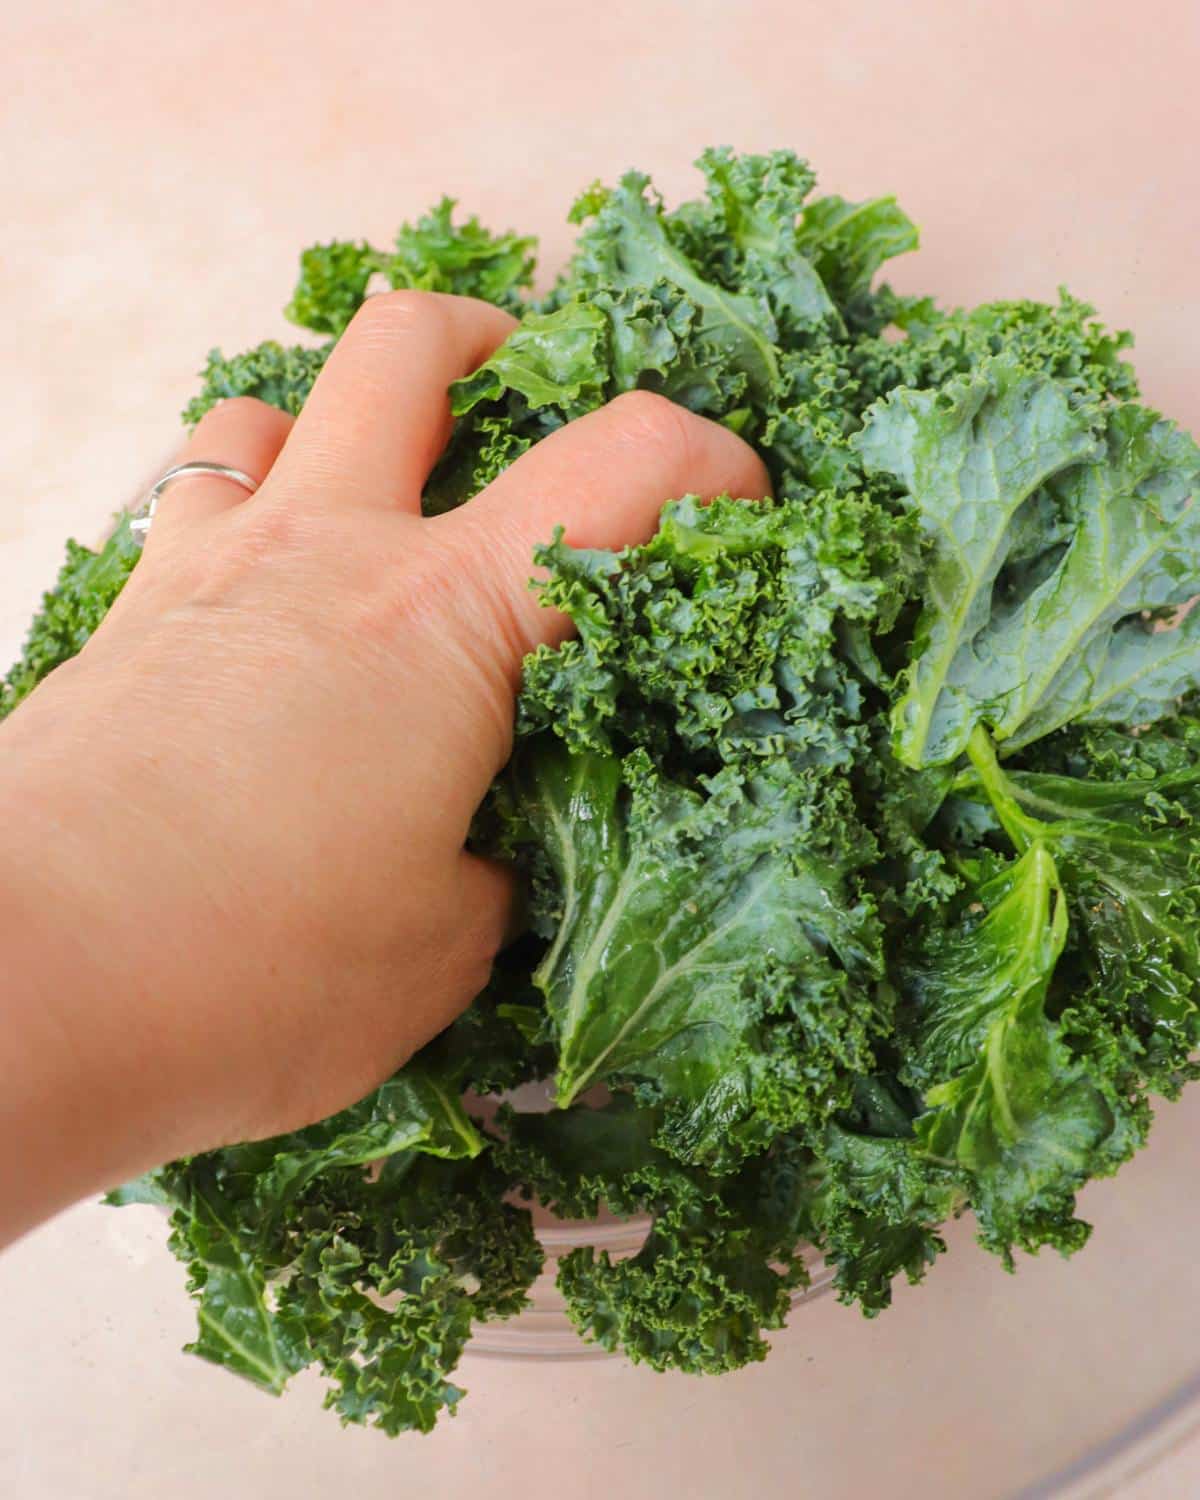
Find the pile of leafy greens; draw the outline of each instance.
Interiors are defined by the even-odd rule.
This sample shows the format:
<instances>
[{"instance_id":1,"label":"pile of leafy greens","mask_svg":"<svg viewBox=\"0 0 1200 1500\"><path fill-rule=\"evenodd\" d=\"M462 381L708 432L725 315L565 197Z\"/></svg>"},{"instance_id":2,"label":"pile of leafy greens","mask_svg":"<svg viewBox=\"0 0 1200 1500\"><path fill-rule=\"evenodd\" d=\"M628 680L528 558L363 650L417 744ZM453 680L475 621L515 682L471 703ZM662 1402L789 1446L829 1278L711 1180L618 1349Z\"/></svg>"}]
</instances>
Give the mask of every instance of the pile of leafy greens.
<instances>
[{"instance_id":1,"label":"pile of leafy greens","mask_svg":"<svg viewBox=\"0 0 1200 1500\"><path fill-rule=\"evenodd\" d=\"M809 167L789 152L741 156L715 149L700 158L707 194L668 212L641 174L583 193L571 216L581 227L574 258L546 298L529 296L533 241L455 221L447 199L384 251L347 241L306 250L288 315L326 341L210 357L189 424L221 397L250 393L294 413L367 291L382 283L480 295L520 313L520 327L484 366L452 388L455 433L427 491L430 511L459 505L544 435L627 389L651 389L727 425L758 447L775 482L771 502L672 500L652 541L616 555L546 538L544 600L573 618L577 636L526 660L514 754L478 819L480 845L518 862L530 883L532 922L470 1011L367 1100L310 1129L173 1163L113 1197L166 1204L200 1315L194 1351L277 1392L302 1366L319 1365L343 1420L427 1430L463 1393L449 1380L476 1322L518 1313L543 1262L525 1199L583 1220L606 1211L650 1219L645 1245L628 1259L581 1247L560 1261L560 1290L581 1333L658 1368L720 1372L760 1358L808 1274L800 1247L818 1246L844 1300L878 1313L899 1274L917 1281L944 1248L938 1226L969 1207L983 1244L1011 1268L1015 1251L1083 1246L1076 1192L1126 1161L1147 1139L1153 1094L1172 1098L1200 1068L1200 719L1190 707L1200 672L1200 613L1185 609L1200 577L1200 453L1191 438L1140 404L1125 346L1071 296L952 310L872 284L881 263L918 242L896 202L816 197ZM124 524L99 554L75 545L6 685L3 713L87 639L139 555ZM469 1100L548 1077L556 1109L474 1118Z\"/></svg>"}]
</instances>

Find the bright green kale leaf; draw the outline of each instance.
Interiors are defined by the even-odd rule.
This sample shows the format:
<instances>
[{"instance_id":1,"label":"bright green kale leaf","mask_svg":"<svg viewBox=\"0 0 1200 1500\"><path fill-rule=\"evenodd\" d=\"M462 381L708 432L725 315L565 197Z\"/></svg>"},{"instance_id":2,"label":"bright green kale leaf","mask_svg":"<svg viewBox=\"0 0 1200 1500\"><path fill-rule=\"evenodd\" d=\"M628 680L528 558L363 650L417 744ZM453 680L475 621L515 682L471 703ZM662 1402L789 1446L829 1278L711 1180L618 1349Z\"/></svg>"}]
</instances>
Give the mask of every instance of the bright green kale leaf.
<instances>
[{"instance_id":1,"label":"bright green kale leaf","mask_svg":"<svg viewBox=\"0 0 1200 1500\"><path fill-rule=\"evenodd\" d=\"M364 242L335 241L309 247L301 254L301 274L291 300L285 309L285 315L294 323L320 333L339 336L365 299L368 282L378 268L379 254Z\"/></svg>"},{"instance_id":2,"label":"bright green kale leaf","mask_svg":"<svg viewBox=\"0 0 1200 1500\"><path fill-rule=\"evenodd\" d=\"M803 332L838 326L838 316L829 292L814 266L797 225L815 178L808 164L789 151L738 155L724 147L705 151L696 162L706 180L708 198L687 203L666 216L667 234L699 265L706 276L742 296L759 298L771 311L785 346Z\"/></svg>"},{"instance_id":3,"label":"bright green kale leaf","mask_svg":"<svg viewBox=\"0 0 1200 1500\"><path fill-rule=\"evenodd\" d=\"M782 364L782 381L779 393L768 409L760 439L777 494L792 496L825 490L840 492L859 490L865 483L860 457L850 441L861 425L861 384L847 362L848 345L827 342L785 355Z\"/></svg>"},{"instance_id":4,"label":"bright green kale leaf","mask_svg":"<svg viewBox=\"0 0 1200 1500\"><path fill-rule=\"evenodd\" d=\"M1012 360L996 359L973 376L955 380L940 390L898 390L871 411L857 443L868 471L890 474L898 481L933 545L926 578L927 604L915 631L912 666L895 710L896 754L913 767L950 761L962 752L982 711L974 693L977 636L990 621L995 583L1013 548L1023 540L1018 519L1023 507L1048 479L1069 466L1098 456L1095 408L1078 402L1064 385L1042 375L1026 373Z\"/></svg>"},{"instance_id":5,"label":"bright green kale leaf","mask_svg":"<svg viewBox=\"0 0 1200 1500\"><path fill-rule=\"evenodd\" d=\"M44 595L40 610L30 627L21 658L0 683L0 720L7 716L54 668L78 654L121 591L141 552L140 540L130 531L128 517L122 517L105 545L98 552L69 540L66 559L53 589Z\"/></svg>"},{"instance_id":6,"label":"bright green kale leaf","mask_svg":"<svg viewBox=\"0 0 1200 1500\"><path fill-rule=\"evenodd\" d=\"M394 251L380 257L380 266L393 288L409 288L472 296L518 312L522 306L522 292L530 285L535 265L536 239L509 232L494 235L473 216L458 225L453 222L454 198L443 197L436 206L414 224L404 224L396 235Z\"/></svg>"},{"instance_id":7,"label":"bright green kale leaf","mask_svg":"<svg viewBox=\"0 0 1200 1500\"><path fill-rule=\"evenodd\" d=\"M670 232L671 227L660 201L647 195L650 180L640 173L627 173L614 190L594 190L579 201L572 215L577 222L591 218L581 234L565 285L586 297L598 290L649 289L664 281L684 292L697 309L696 342L717 364L734 361L745 375L749 394L762 401L778 382L777 326L770 305L761 294L732 292L704 276Z\"/></svg>"},{"instance_id":8,"label":"bright green kale leaf","mask_svg":"<svg viewBox=\"0 0 1200 1500\"><path fill-rule=\"evenodd\" d=\"M1133 341L1128 333L1110 333L1095 319L1093 307L1061 290L1057 304L1020 300L987 303L971 310L942 311L930 298L897 298L884 291L876 296L877 317L903 331L903 338L880 336L859 338L844 348L846 362L859 386L864 407L899 386L922 389L942 385L959 375L972 373L997 355L1016 362L1025 370L1061 380L1081 395L1102 399L1129 399L1139 395L1134 369L1121 357Z\"/></svg>"},{"instance_id":9,"label":"bright green kale leaf","mask_svg":"<svg viewBox=\"0 0 1200 1500\"><path fill-rule=\"evenodd\" d=\"M457 417L467 414L483 401L496 401L508 392L516 392L532 410L553 405L561 411L563 421L596 407L604 400L605 366L603 352L607 323L599 309L586 303L570 302L549 313L530 312L497 351L472 374L452 385L452 410Z\"/></svg>"},{"instance_id":10,"label":"bright green kale leaf","mask_svg":"<svg viewBox=\"0 0 1200 1500\"><path fill-rule=\"evenodd\" d=\"M418 1151L445 1158L474 1157L483 1149L483 1140L465 1112L456 1078L441 1078L415 1062L353 1106L318 1123L288 1135L228 1148L222 1154L222 1168L229 1178L244 1178L264 1218L285 1208L316 1176L337 1168L370 1165L402 1152Z\"/></svg>"},{"instance_id":11,"label":"bright green kale leaf","mask_svg":"<svg viewBox=\"0 0 1200 1500\"><path fill-rule=\"evenodd\" d=\"M293 415L301 409L333 346L332 341L315 347L295 346L286 347L269 340L242 354L227 359L217 348L209 352L201 390L183 410L183 422L193 427L206 412L220 401L236 396L252 396Z\"/></svg>"},{"instance_id":12,"label":"bright green kale leaf","mask_svg":"<svg viewBox=\"0 0 1200 1500\"><path fill-rule=\"evenodd\" d=\"M860 310L876 273L886 260L919 248L918 230L890 196L857 203L832 195L815 200L805 207L797 238L798 244L839 306L854 317Z\"/></svg>"},{"instance_id":13,"label":"bright green kale leaf","mask_svg":"<svg viewBox=\"0 0 1200 1500\"><path fill-rule=\"evenodd\" d=\"M1033 844L1023 859L977 893L978 920L932 933L920 957L907 967L906 980L917 1018L905 1075L911 1085L924 1089L959 1073L981 1056L994 1032L998 1043L1004 1039L994 1023L1010 1009L1017 1010L1031 991L1040 1005L1065 941L1068 914L1058 894L1058 878L1052 857L1041 844Z\"/></svg>"}]
</instances>

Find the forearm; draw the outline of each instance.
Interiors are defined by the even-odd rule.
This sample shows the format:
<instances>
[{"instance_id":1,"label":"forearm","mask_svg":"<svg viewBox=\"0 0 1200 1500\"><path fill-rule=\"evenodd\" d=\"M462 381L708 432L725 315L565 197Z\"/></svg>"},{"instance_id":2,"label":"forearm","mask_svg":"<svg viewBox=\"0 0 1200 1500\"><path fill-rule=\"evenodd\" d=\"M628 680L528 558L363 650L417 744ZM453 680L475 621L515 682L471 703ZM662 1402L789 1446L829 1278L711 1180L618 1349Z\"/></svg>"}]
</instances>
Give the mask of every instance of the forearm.
<instances>
[{"instance_id":1,"label":"forearm","mask_svg":"<svg viewBox=\"0 0 1200 1500\"><path fill-rule=\"evenodd\" d=\"M0 1241L7 1240L69 1202L142 1165L136 1120L144 1114L149 1081L129 1064L128 1026L105 954L103 910L96 898L95 877L102 873L69 869L70 835L44 815L41 792L26 775L6 767L0 778L0 824L5 830L0 856L0 942L5 976L0 999L0 1066L5 1082L0 1099L0 1126L5 1144L0 1195Z\"/></svg>"},{"instance_id":2,"label":"forearm","mask_svg":"<svg viewBox=\"0 0 1200 1500\"><path fill-rule=\"evenodd\" d=\"M35 739L39 705L31 702L0 731L0 942L4 977L0 992L0 1123L6 1148L0 1155L0 1244L83 1195L105 1189L187 1147L195 1129L194 1112L204 1099L183 1075L176 994L164 991L165 967L156 961L139 903L138 817L119 806L125 789L95 757L76 756L69 772L53 748L43 751ZM175 935L159 932L159 942L174 945Z\"/></svg>"}]
</instances>

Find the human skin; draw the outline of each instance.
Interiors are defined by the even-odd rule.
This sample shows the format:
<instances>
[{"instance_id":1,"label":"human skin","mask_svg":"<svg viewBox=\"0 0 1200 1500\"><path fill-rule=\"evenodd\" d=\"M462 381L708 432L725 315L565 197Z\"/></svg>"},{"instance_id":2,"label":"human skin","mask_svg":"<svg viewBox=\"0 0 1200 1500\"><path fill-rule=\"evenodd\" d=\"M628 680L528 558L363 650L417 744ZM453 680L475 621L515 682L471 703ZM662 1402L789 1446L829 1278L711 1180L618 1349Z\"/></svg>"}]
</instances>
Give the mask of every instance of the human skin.
<instances>
[{"instance_id":1,"label":"human skin","mask_svg":"<svg viewBox=\"0 0 1200 1500\"><path fill-rule=\"evenodd\" d=\"M521 659L535 644L563 639L570 625L528 589L531 549L562 523L572 544L613 548L651 535L663 500L683 493L765 495L769 481L759 458L732 433L648 393L629 393L541 442L462 509L438 519L420 516L420 490L451 429L447 384L482 361L514 325L507 313L475 300L403 291L369 299L341 339L296 422L260 402L237 398L211 410L179 458L215 460L265 478L253 497L226 479L188 478L165 491L138 567L109 615L79 656L47 679L0 729L0 948L5 976L0 1002L1 1241L72 1201L173 1157L302 1126L360 1098L449 1022L480 990L513 917L510 872L464 851L472 814L509 753Z\"/></svg>"}]
</instances>

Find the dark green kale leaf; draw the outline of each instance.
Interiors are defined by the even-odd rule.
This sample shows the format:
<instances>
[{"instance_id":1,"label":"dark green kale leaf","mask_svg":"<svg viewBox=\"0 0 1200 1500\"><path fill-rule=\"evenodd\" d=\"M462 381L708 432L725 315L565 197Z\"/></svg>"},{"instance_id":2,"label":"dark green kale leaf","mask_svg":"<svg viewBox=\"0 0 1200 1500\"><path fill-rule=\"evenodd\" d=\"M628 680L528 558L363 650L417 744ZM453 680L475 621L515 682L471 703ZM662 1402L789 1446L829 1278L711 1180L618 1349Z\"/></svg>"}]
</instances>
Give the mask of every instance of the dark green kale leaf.
<instances>
[{"instance_id":1,"label":"dark green kale leaf","mask_svg":"<svg viewBox=\"0 0 1200 1500\"><path fill-rule=\"evenodd\" d=\"M953 1165L932 1160L921 1150L914 1136L911 1110L895 1103L885 1118L863 1117L857 1107L843 1120L831 1123L803 1175L795 1201L796 1235L815 1242L835 1269L834 1284L841 1302L857 1305L866 1316L873 1317L891 1304L894 1280L902 1274L910 1284L918 1283L945 1248L940 1227L966 1205L966 1190L961 1173ZM866 1078L856 1086L856 1107L866 1094L899 1092L897 1085Z\"/></svg>"},{"instance_id":2,"label":"dark green kale leaf","mask_svg":"<svg viewBox=\"0 0 1200 1500\"><path fill-rule=\"evenodd\" d=\"M1073 1050L1048 1010L1048 992L1068 935L1068 906L1049 845L1036 837L1020 857L977 885L973 906L958 925L933 929L904 965L906 988L912 1007L904 1079L923 1093L926 1111L914 1125L921 1148L932 1160L962 1169L984 1243L1011 1264L1014 1244L1031 1251L1046 1243L1069 1253L1084 1244L1090 1228L1074 1217L1075 1193L1092 1177L1112 1173L1142 1142L1147 1121L1143 1112Z\"/></svg>"},{"instance_id":3,"label":"dark green kale leaf","mask_svg":"<svg viewBox=\"0 0 1200 1500\"><path fill-rule=\"evenodd\" d=\"M377 284L480 296L522 316L510 339L450 392L456 426L424 496L428 514L462 504L544 437L624 391L651 389L742 434L762 451L777 499L670 503L651 542L620 553L576 550L559 536L538 551L545 602L572 618L578 637L526 660L514 756L475 822L473 848L515 859L528 884L529 931L501 956L485 994L395 1077L354 1106L307 1129L169 1164L110 1198L165 1205L200 1308L195 1351L277 1393L305 1365L323 1369L343 1420L425 1431L462 1396L451 1377L475 1321L519 1312L543 1259L520 1195L569 1217L646 1216L646 1243L624 1261L583 1245L560 1262L560 1287L581 1332L654 1367L717 1372L760 1358L806 1273L802 1242L821 1248L842 1298L872 1315L936 1260L945 1219L973 1207L984 1242L1010 1264L1015 1249L1082 1244L1074 1196L1087 1179L1113 1171L1147 1136L1151 1094L1173 1095L1200 1072L1200 757L1198 611L1184 614L1200 561L1194 502L1200 458L1190 439L1139 406L1127 344L1071 296L952 310L872 284L884 261L916 246L916 230L891 199L813 198L813 172L791 152L743 155L717 148L700 158L705 194L669 211L638 172L580 199L578 251L547 298L527 301L534 241L454 220L451 199L399 233L393 250L337 240L305 250L288 315L325 342L210 356L188 423L225 397L249 394L296 414L352 315ZM126 524L99 554L74 545L0 697L0 717L89 639L139 555ZM480 1098L553 1077L559 1108L539 1115ZM583 1095L603 1080L615 1097L593 1110Z\"/></svg>"},{"instance_id":4,"label":"dark green kale leaf","mask_svg":"<svg viewBox=\"0 0 1200 1500\"><path fill-rule=\"evenodd\" d=\"M793 1280L776 1270L764 1249L761 1232L749 1224L724 1225L720 1219L697 1216L693 1218L659 1217L641 1249L630 1258L615 1259L607 1252L583 1248L571 1251L560 1261L559 1282L574 1322L585 1336L657 1370L676 1369L691 1373L722 1373L765 1358L770 1351L762 1332L784 1326Z\"/></svg>"},{"instance_id":5,"label":"dark green kale leaf","mask_svg":"<svg viewBox=\"0 0 1200 1500\"><path fill-rule=\"evenodd\" d=\"M1090 453L1087 412L1072 408L1067 388L1003 365L939 393L896 392L870 416L859 443L869 467L887 469L901 479L934 544L929 569L930 602L917 628L909 681L896 709L897 751L911 765L949 761L962 752L976 723L986 723L1009 752L1073 721L1146 722L1173 711L1196 679L1200 617L1166 618L1191 598L1200 569L1200 452L1191 438L1146 409L1127 403L1105 411L1101 448Z\"/></svg>"},{"instance_id":6,"label":"dark green kale leaf","mask_svg":"<svg viewBox=\"0 0 1200 1500\"><path fill-rule=\"evenodd\" d=\"M1017 589L996 610L986 639L975 643L981 658L972 693L987 704L986 719L1008 752L1074 720L1143 724L1173 711L1194 682L1200 658L1195 611L1169 629L1166 616L1195 596L1200 567L1200 451L1190 437L1145 408L1125 403L1106 416L1104 457L1054 476L1047 489L1068 536L1061 556L1048 559L1033 590Z\"/></svg>"},{"instance_id":7,"label":"dark green kale leaf","mask_svg":"<svg viewBox=\"0 0 1200 1500\"><path fill-rule=\"evenodd\" d=\"M429 1431L443 1412L453 1412L464 1392L450 1380L476 1322L515 1315L526 1305L528 1290L541 1270L543 1257L526 1212L505 1202L506 1181L483 1159L446 1165L422 1157L385 1169L376 1183L321 1178L290 1246L298 1254L276 1294L279 1319L303 1332L312 1357L333 1384L325 1400L345 1421L375 1425L391 1436L407 1430Z\"/></svg>"},{"instance_id":8,"label":"dark green kale leaf","mask_svg":"<svg viewBox=\"0 0 1200 1500\"><path fill-rule=\"evenodd\" d=\"M847 764L860 744L866 708L864 684L840 653L847 629L886 630L894 622L916 571L915 535L863 497L820 495L786 502L747 504L721 498L704 507L691 497L665 507L658 534L648 543L620 554L572 549L559 540L537 552L537 561L551 571L542 598L574 621L579 635L556 650L537 650L526 660L519 712L522 735L550 729L574 748L610 753L640 747L666 762L683 750L700 766L787 754L794 764Z\"/></svg>"},{"instance_id":9,"label":"dark green kale leaf","mask_svg":"<svg viewBox=\"0 0 1200 1500\"><path fill-rule=\"evenodd\" d=\"M913 767L952 761L964 751L972 729L987 712L978 695L978 639L990 624L997 580L1012 549L1023 542L1019 520L1022 509L1047 480L1072 465L1101 458L1095 432L1099 415L1093 406L1079 403L1066 386L1041 374L1028 374L1013 360L997 358L974 375L958 378L939 390L898 389L872 409L856 443L868 471L893 475L933 543L924 587L928 601L915 630L909 675L894 714L896 755Z\"/></svg>"},{"instance_id":10,"label":"dark green kale leaf","mask_svg":"<svg viewBox=\"0 0 1200 1500\"><path fill-rule=\"evenodd\" d=\"M1018 848L1038 841L1052 852L1071 906L1073 942L1062 1020L1074 1052L1095 1057L1120 1095L1131 1097L1153 1091L1172 1097L1197 1071L1192 1059L1200 1043L1200 762L1196 742L1169 735L1171 770L1155 775L1149 743L1134 762L1140 773L1106 781L1098 773L1119 759L1111 752L1090 762L1079 776L1000 771L993 757L978 755L980 782Z\"/></svg>"},{"instance_id":11,"label":"dark green kale leaf","mask_svg":"<svg viewBox=\"0 0 1200 1500\"><path fill-rule=\"evenodd\" d=\"M851 1073L871 1066L870 1040L887 1022L871 995L879 968L878 933L870 903L854 890L854 874L875 852L843 792L811 775L748 779L729 766L692 791L663 779L643 751L625 759L572 754L550 742L528 745L513 762L512 821L526 830L553 874L542 890L543 916L557 931L534 979L546 995L558 1045L557 1102L565 1106L596 1082L626 1080L665 1105L662 1139L681 1160L726 1163L767 1145L779 1131L820 1121L835 1107Z\"/></svg>"},{"instance_id":12,"label":"dark green kale leaf","mask_svg":"<svg viewBox=\"0 0 1200 1500\"><path fill-rule=\"evenodd\" d=\"M296 1371L316 1363L333 1383L326 1402L347 1421L374 1423L389 1433L430 1429L441 1410L453 1410L462 1392L448 1380L476 1320L518 1312L542 1261L527 1214L503 1202L506 1184L480 1154L485 1142L464 1113L455 1076L437 1074L418 1061L351 1109L288 1136L227 1148L169 1166L109 1196L112 1203L159 1201L172 1208L171 1249L188 1266L189 1287L198 1302L198 1336L188 1349L278 1394Z\"/></svg>"},{"instance_id":13,"label":"dark green kale leaf","mask_svg":"<svg viewBox=\"0 0 1200 1500\"><path fill-rule=\"evenodd\" d=\"M600 1109L577 1106L553 1114L510 1116L502 1123L506 1141L495 1149L504 1171L566 1219L590 1219L603 1207L624 1215L648 1215L651 1223L644 1243L632 1257L620 1259L586 1246L571 1251L559 1261L558 1282L572 1318L585 1336L654 1368L717 1373L766 1357L764 1331L782 1326L793 1289L807 1281L791 1220L768 1212L757 1172L724 1179L681 1164L657 1145L662 1118L656 1110L641 1109L627 1096L619 1096Z\"/></svg>"}]
</instances>

